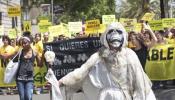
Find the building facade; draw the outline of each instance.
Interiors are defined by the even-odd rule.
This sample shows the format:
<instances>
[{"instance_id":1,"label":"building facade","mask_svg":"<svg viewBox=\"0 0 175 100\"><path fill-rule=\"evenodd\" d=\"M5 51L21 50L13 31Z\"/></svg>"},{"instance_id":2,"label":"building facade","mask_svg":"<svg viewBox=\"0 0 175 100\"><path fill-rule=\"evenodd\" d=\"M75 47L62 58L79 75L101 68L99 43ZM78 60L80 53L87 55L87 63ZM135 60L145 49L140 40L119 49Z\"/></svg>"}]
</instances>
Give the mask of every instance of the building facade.
<instances>
[{"instance_id":1,"label":"building facade","mask_svg":"<svg viewBox=\"0 0 175 100\"><path fill-rule=\"evenodd\" d=\"M0 35L7 35L10 28L11 29L16 27L18 30L21 30L21 18L20 16L14 17L12 17L8 16L8 7L20 7L20 0L0 0L0 25L1 27L0 31L1 29L0 33L1 31Z\"/></svg>"}]
</instances>

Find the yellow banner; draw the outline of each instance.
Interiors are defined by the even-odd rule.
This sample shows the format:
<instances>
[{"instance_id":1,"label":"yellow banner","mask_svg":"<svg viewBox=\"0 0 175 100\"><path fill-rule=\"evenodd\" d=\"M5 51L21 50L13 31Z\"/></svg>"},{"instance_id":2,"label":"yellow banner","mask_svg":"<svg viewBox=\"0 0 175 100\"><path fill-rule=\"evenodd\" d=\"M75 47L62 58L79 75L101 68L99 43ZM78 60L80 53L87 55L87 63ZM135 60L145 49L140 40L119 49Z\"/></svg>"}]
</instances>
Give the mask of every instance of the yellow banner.
<instances>
[{"instance_id":1,"label":"yellow banner","mask_svg":"<svg viewBox=\"0 0 175 100\"><path fill-rule=\"evenodd\" d=\"M20 16L21 14L21 8L19 7L8 7L8 16L11 17Z\"/></svg>"},{"instance_id":2,"label":"yellow banner","mask_svg":"<svg viewBox=\"0 0 175 100\"><path fill-rule=\"evenodd\" d=\"M168 80L175 79L175 45L173 44L165 44L167 45L163 44L165 45L158 45L150 49L145 68L147 74L151 80Z\"/></svg>"},{"instance_id":3,"label":"yellow banner","mask_svg":"<svg viewBox=\"0 0 175 100\"><path fill-rule=\"evenodd\" d=\"M149 24L152 30L163 30L163 27L162 20L153 20L149 22Z\"/></svg>"},{"instance_id":4,"label":"yellow banner","mask_svg":"<svg viewBox=\"0 0 175 100\"><path fill-rule=\"evenodd\" d=\"M171 27L175 26L175 18L164 18L163 20L162 18L163 27L168 28L173 28Z\"/></svg>"},{"instance_id":5,"label":"yellow banner","mask_svg":"<svg viewBox=\"0 0 175 100\"><path fill-rule=\"evenodd\" d=\"M91 31L98 30L100 27L100 20L98 19L94 20L90 20L86 21L86 29L85 27L86 31Z\"/></svg>"},{"instance_id":6,"label":"yellow banner","mask_svg":"<svg viewBox=\"0 0 175 100\"><path fill-rule=\"evenodd\" d=\"M116 22L115 15L103 15L102 18L102 24L106 24L107 25L113 22Z\"/></svg>"},{"instance_id":7,"label":"yellow banner","mask_svg":"<svg viewBox=\"0 0 175 100\"><path fill-rule=\"evenodd\" d=\"M153 19L155 15L154 13L145 13L145 14L142 18L141 20L149 21Z\"/></svg>"}]
</instances>

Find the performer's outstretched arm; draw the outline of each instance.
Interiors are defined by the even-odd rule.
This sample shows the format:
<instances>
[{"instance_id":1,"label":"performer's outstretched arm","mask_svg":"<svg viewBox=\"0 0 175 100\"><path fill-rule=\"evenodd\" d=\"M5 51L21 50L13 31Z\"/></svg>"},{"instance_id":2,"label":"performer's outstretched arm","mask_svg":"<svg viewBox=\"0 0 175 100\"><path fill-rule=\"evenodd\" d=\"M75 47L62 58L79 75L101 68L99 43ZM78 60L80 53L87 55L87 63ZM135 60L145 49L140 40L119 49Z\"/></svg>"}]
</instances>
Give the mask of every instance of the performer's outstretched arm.
<instances>
[{"instance_id":1,"label":"performer's outstretched arm","mask_svg":"<svg viewBox=\"0 0 175 100\"><path fill-rule=\"evenodd\" d=\"M92 55L90 57L81 67L76 69L73 71L69 73L65 76L59 80L59 84L69 85L73 85L79 82L85 78L88 74L90 69L93 65L95 65L96 62L100 59L99 54L97 51L96 53L95 53Z\"/></svg>"}]
</instances>

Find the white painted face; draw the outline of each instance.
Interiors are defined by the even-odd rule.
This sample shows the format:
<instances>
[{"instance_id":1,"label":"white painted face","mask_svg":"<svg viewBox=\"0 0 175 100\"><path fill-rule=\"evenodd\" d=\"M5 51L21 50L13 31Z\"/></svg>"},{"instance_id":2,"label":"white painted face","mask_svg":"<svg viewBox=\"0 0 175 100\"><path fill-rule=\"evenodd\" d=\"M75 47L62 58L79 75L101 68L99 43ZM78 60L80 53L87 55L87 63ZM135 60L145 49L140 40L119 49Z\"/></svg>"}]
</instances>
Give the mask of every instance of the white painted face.
<instances>
[{"instance_id":1,"label":"white painted face","mask_svg":"<svg viewBox=\"0 0 175 100\"><path fill-rule=\"evenodd\" d=\"M114 48L120 48L122 45L124 40L124 36L122 31L120 30L114 29L110 29L112 30L109 30L106 36L106 38L108 42L108 44Z\"/></svg>"}]
</instances>

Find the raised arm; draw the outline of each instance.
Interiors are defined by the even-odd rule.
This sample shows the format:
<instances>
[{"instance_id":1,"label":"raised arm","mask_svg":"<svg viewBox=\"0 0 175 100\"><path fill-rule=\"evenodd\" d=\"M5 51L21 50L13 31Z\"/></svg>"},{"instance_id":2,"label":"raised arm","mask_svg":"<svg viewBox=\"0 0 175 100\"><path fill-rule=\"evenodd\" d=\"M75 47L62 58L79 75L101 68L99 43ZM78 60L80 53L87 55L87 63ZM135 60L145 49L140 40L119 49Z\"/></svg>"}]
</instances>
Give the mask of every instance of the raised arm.
<instances>
[{"instance_id":1,"label":"raised arm","mask_svg":"<svg viewBox=\"0 0 175 100\"><path fill-rule=\"evenodd\" d=\"M147 24L143 23L144 30L145 29L149 31L151 36L155 43L156 41L157 43L157 38L149 25L150 24Z\"/></svg>"}]
</instances>

